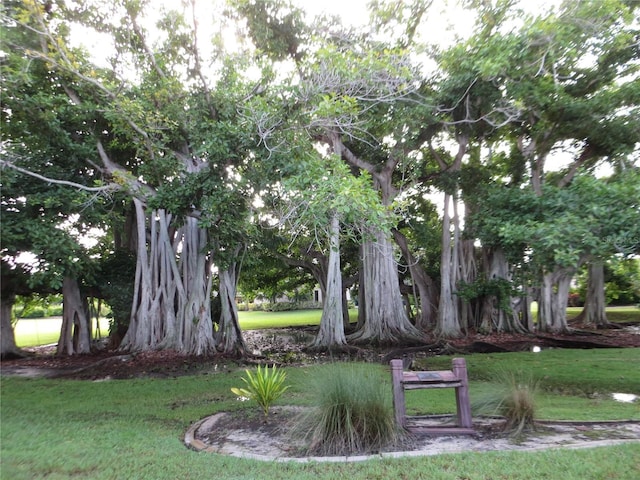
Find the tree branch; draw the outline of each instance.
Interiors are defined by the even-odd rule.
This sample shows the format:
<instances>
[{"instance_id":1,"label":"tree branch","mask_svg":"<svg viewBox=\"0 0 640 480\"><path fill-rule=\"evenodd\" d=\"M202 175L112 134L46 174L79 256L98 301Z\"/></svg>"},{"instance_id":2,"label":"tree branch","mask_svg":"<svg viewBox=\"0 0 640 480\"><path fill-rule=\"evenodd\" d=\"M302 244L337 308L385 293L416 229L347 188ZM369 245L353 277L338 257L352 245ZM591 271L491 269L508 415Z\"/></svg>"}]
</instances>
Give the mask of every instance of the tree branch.
<instances>
[{"instance_id":1,"label":"tree branch","mask_svg":"<svg viewBox=\"0 0 640 480\"><path fill-rule=\"evenodd\" d=\"M51 184L58 184L73 187L84 191L93 192L108 193L117 191L122 188L116 183L111 183L107 185L99 187L91 187L74 182L50 178L15 165L13 163L0 159L0 166L11 168L19 172L33 177Z\"/></svg>"}]
</instances>

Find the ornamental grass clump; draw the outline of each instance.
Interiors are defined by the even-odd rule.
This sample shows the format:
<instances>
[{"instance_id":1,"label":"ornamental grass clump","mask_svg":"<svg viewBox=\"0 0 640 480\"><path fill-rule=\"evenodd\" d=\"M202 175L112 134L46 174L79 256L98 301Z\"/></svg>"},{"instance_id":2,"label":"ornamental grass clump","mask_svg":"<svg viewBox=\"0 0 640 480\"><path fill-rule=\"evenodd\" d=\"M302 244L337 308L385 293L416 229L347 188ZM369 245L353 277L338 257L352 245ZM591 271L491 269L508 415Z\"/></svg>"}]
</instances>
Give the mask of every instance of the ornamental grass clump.
<instances>
[{"instance_id":1,"label":"ornamental grass clump","mask_svg":"<svg viewBox=\"0 0 640 480\"><path fill-rule=\"evenodd\" d=\"M266 419L269 414L269 410L271 406L290 386L285 384L286 378L286 373L274 366L271 368L258 366L253 375L249 370L245 370L246 376L242 378L247 388L231 388L232 392L240 397L245 397L256 401L262 409Z\"/></svg>"},{"instance_id":2,"label":"ornamental grass clump","mask_svg":"<svg viewBox=\"0 0 640 480\"><path fill-rule=\"evenodd\" d=\"M312 385L314 404L311 410L302 416L293 430L294 435L302 436L308 444L308 454L325 455L347 455L358 453L376 452L386 446L391 445L399 438L399 430L396 425L391 402L391 389L387 381L383 379L381 372L366 365L352 364L333 364L325 367L318 373Z\"/></svg>"},{"instance_id":3,"label":"ornamental grass clump","mask_svg":"<svg viewBox=\"0 0 640 480\"><path fill-rule=\"evenodd\" d=\"M491 392L481 396L478 400L473 402L472 409L476 414L483 414L500 415L506 419L505 430L514 435L520 435L525 431L534 429L537 410L536 395L539 389L539 382L529 375L521 372L504 372L498 376L497 386Z\"/></svg>"}]
</instances>

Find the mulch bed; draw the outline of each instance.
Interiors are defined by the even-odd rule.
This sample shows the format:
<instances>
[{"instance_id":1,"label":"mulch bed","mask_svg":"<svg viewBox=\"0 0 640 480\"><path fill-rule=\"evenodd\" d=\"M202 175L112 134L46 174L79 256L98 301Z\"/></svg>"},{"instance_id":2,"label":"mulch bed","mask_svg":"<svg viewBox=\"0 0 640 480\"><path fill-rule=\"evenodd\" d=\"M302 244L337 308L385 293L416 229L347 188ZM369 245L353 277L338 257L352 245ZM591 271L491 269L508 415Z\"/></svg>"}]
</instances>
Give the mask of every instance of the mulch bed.
<instances>
[{"instance_id":1,"label":"mulch bed","mask_svg":"<svg viewBox=\"0 0 640 480\"><path fill-rule=\"evenodd\" d=\"M274 331L245 331L247 344L252 355L242 360L235 360L223 356L201 357L190 357L168 350L130 354L117 351L99 350L92 354L69 356L55 356L55 346L27 349L28 357L2 361L0 367L3 374L9 374L26 369L39 369L49 371L49 376L83 379L150 377L170 377L210 370L219 370L244 364L260 363L305 364L336 358L335 356L306 352L305 344L290 340L304 337L301 332L312 338L315 329L310 327L301 327ZM463 338L443 342L435 340L423 346L412 346L405 349L359 349L358 359L386 363L387 357L399 355L405 350L410 353L419 352L425 356L449 353L493 352L530 350L534 346L545 348L593 348L640 347L640 328L627 327L622 329L592 330L576 329L569 334L556 335L542 334L494 334L488 335L470 334ZM278 343L278 337L287 337L286 341Z\"/></svg>"}]
</instances>

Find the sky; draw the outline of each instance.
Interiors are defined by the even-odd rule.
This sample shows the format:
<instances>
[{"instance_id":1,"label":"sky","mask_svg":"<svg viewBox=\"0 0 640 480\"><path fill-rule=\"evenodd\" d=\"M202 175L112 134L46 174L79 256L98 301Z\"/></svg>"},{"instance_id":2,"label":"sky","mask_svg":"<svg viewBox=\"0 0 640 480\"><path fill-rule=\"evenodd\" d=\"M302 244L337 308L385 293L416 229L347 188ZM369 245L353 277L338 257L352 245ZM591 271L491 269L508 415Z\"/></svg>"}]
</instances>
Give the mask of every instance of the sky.
<instances>
[{"instance_id":1,"label":"sky","mask_svg":"<svg viewBox=\"0 0 640 480\"><path fill-rule=\"evenodd\" d=\"M457 37L466 37L473 29L473 15L468 11L463 9L459 6L460 0L433 0L432 5L420 28L422 36L429 42L444 46L453 44ZM356 27L365 27L369 22L369 16L367 6L370 0L291 0L294 4L307 12L310 19L321 14L330 14L340 16L344 24ZM79 29L72 39L73 43L84 45L89 51L94 52L97 60L101 63L100 58L105 56L104 52L108 49L109 41L107 35L101 36L83 29ZM204 43L207 36L206 27L209 19L220 16L218 13L226 2L222 0L196 0L196 9L201 31L200 36ZM560 0L520 0L521 8L528 13L540 13L546 10L551 6L559 4ZM182 10L182 0L150 0L153 7L149 11L154 18L152 23L158 18L162 10L174 9ZM233 29L229 28L229 37L233 37Z\"/></svg>"}]
</instances>

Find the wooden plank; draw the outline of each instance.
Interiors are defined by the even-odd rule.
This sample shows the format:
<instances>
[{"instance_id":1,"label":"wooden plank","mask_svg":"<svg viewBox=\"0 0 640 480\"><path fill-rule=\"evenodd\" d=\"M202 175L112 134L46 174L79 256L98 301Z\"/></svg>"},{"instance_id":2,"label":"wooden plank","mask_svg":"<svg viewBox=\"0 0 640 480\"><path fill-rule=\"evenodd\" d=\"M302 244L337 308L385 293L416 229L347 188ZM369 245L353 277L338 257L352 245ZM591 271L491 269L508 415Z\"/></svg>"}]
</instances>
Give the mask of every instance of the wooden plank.
<instances>
[{"instance_id":1,"label":"wooden plank","mask_svg":"<svg viewBox=\"0 0 640 480\"><path fill-rule=\"evenodd\" d=\"M461 380L451 371L423 371L419 372L403 372L403 376L402 379L403 383L419 383L438 382L453 382Z\"/></svg>"},{"instance_id":2,"label":"wooden plank","mask_svg":"<svg viewBox=\"0 0 640 480\"><path fill-rule=\"evenodd\" d=\"M437 388L455 388L463 386L462 382L456 381L456 382L424 383L414 383L404 384L404 389L407 390L428 389Z\"/></svg>"},{"instance_id":3,"label":"wooden plank","mask_svg":"<svg viewBox=\"0 0 640 480\"><path fill-rule=\"evenodd\" d=\"M428 435L472 435L476 433L473 428L453 427L437 427L415 426L408 425L404 428L412 433L416 433Z\"/></svg>"}]
</instances>

